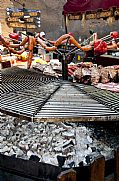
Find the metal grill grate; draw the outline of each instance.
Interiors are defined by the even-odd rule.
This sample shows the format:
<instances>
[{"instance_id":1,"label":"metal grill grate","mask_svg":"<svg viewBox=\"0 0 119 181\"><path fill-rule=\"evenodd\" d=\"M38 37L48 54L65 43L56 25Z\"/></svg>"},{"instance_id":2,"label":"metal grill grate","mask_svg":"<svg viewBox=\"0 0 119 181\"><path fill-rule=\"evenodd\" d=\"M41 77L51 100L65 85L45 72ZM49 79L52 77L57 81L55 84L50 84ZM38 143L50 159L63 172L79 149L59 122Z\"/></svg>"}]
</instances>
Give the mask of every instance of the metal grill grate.
<instances>
[{"instance_id":1,"label":"metal grill grate","mask_svg":"<svg viewBox=\"0 0 119 181\"><path fill-rule=\"evenodd\" d=\"M93 121L104 120L102 121L109 120L118 120L119 116L119 94L113 93L103 90L98 89L92 86L88 86L79 84L74 84L60 80L54 77L42 75L38 72L34 70L30 70L15 68L11 68L7 69L2 69L2 83L0 89L1 99L0 104L0 108L1 112L2 112L23 118L27 119L32 120L32 119L42 121L42 120L53 121L65 120L74 121Z\"/></svg>"},{"instance_id":2,"label":"metal grill grate","mask_svg":"<svg viewBox=\"0 0 119 181\"><path fill-rule=\"evenodd\" d=\"M112 110L104 105L100 103L96 100L92 99L92 98L76 88L75 86L71 85L71 83L63 83L61 87L58 89L56 93L52 95L52 96L46 103L42 108L35 116L35 118L61 118L65 120L68 119L72 118L78 120L75 118L80 118L79 120L100 120L104 117L106 120L106 117L114 115L118 115L118 113L114 110Z\"/></svg>"},{"instance_id":3,"label":"metal grill grate","mask_svg":"<svg viewBox=\"0 0 119 181\"><path fill-rule=\"evenodd\" d=\"M109 92L111 91L103 90L99 89L93 86L79 85L76 86L80 89L78 90L80 90L87 94L92 98L96 100L107 107L108 107L112 110L114 110L119 113L119 93Z\"/></svg>"}]
</instances>

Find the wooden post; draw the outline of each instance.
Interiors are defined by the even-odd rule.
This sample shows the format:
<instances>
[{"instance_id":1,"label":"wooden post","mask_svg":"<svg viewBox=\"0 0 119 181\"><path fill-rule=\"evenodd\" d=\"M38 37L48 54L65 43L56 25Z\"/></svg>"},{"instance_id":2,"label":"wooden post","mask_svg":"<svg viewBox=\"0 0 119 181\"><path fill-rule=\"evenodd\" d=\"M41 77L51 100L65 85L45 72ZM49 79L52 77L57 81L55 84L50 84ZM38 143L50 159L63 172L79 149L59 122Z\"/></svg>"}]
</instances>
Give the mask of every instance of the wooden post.
<instances>
[{"instance_id":1,"label":"wooden post","mask_svg":"<svg viewBox=\"0 0 119 181\"><path fill-rule=\"evenodd\" d=\"M101 155L97 157L96 158L91 164L90 169L90 181L104 181L105 171L105 160L104 156Z\"/></svg>"},{"instance_id":2,"label":"wooden post","mask_svg":"<svg viewBox=\"0 0 119 181\"><path fill-rule=\"evenodd\" d=\"M72 170L74 169L70 169L65 171L64 171L59 174L57 178L57 181L76 181L76 171Z\"/></svg>"},{"instance_id":3,"label":"wooden post","mask_svg":"<svg viewBox=\"0 0 119 181\"><path fill-rule=\"evenodd\" d=\"M114 155L115 157L115 171L114 175L115 181L119 181L119 146L115 151Z\"/></svg>"}]
</instances>

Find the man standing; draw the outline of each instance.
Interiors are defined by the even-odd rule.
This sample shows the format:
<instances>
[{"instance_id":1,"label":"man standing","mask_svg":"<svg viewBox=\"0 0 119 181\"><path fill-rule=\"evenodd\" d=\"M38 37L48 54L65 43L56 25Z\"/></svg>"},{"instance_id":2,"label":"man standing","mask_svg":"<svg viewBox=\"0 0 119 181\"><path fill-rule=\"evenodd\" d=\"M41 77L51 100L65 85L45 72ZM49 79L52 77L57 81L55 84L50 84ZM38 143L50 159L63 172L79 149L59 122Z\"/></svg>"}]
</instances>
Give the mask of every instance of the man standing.
<instances>
[{"instance_id":1,"label":"man standing","mask_svg":"<svg viewBox=\"0 0 119 181\"><path fill-rule=\"evenodd\" d=\"M44 49L40 46L38 51L38 55L39 53L44 61L45 60L46 54L46 50ZM43 32L40 32L38 39L39 37L41 41L42 39L42 42L46 43L45 42L44 38L45 40L45 34L46 36L45 32L41 31Z\"/></svg>"}]
</instances>

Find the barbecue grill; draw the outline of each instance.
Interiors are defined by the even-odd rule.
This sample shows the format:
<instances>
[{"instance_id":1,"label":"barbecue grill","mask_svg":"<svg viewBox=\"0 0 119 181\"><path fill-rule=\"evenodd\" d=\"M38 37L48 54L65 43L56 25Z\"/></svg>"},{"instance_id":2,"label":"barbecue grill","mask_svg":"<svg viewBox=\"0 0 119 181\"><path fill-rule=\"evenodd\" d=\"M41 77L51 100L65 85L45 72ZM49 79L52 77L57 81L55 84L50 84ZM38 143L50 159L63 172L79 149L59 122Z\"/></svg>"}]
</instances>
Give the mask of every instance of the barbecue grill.
<instances>
[{"instance_id":1,"label":"barbecue grill","mask_svg":"<svg viewBox=\"0 0 119 181\"><path fill-rule=\"evenodd\" d=\"M32 69L29 70L16 67L1 69L2 78L2 82L0 88L1 99L0 104L0 111L6 114L19 117L20 118L24 118L29 120L46 121L105 121L117 121L119 118L119 94L104 90L99 89L91 85L86 85L74 83L67 81L62 80L55 77L41 74L39 71Z\"/></svg>"}]
</instances>

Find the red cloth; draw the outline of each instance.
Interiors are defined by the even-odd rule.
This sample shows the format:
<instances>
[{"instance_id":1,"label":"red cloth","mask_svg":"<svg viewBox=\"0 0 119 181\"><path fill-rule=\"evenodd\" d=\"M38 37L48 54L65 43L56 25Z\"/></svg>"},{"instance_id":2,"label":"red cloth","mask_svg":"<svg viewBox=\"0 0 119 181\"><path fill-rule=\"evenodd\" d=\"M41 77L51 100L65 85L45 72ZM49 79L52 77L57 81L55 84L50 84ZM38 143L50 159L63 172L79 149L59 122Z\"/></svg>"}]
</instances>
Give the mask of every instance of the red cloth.
<instances>
[{"instance_id":1,"label":"red cloth","mask_svg":"<svg viewBox=\"0 0 119 181\"><path fill-rule=\"evenodd\" d=\"M119 8L119 0L67 0L67 2L63 7L63 12L64 14L73 13L77 13L82 12L82 13L86 11L95 11L99 9L107 10L111 7L115 7Z\"/></svg>"}]
</instances>

